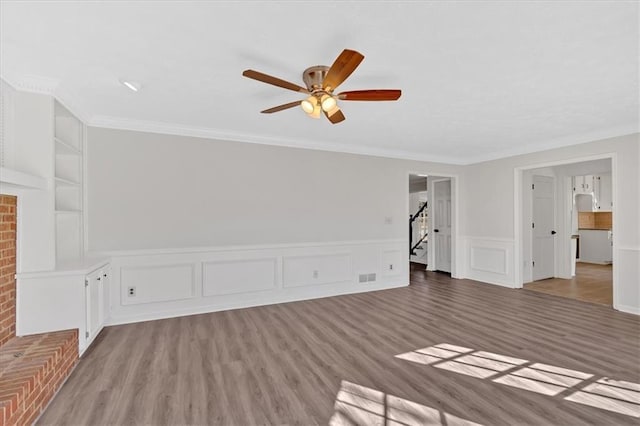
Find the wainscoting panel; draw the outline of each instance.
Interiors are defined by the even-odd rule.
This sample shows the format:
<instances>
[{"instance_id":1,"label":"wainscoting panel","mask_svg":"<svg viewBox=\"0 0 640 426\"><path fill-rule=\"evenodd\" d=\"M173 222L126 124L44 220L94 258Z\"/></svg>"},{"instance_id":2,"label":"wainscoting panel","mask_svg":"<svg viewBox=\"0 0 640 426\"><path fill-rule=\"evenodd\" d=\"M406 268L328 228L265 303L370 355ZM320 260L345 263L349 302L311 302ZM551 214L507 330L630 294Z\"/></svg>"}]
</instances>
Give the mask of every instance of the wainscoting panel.
<instances>
[{"instance_id":1,"label":"wainscoting panel","mask_svg":"<svg viewBox=\"0 0 640 426\"><path fill-rule=\"evenodd\" d=\"M387 277L391 277L400 275L403 273L402 262L402 251L398 250L384 250L382 256L382 275Z\"/></svg>"},{"instance_id":2,"label":"wainscoting panel","mask_svg":"<svg viewBox=\"0 0 640 426\"><path fill-rule=\"evenodd\" d=\"M242 247L183 248L100 253L111 258L112 278L110 285L107 325L112 325L263 305L405 286L409 284L407 240L376 240L347 242ZM366 282L359 282L360 274L367 274ZM389 264L393 264L393 273L386 273ZM128 296L133 287L135 296Z\"/></svg>"},{"instance_id":3,"label":"wainscoting panel","mask_svg":"<svg viewBox=\"0 0 640 426\"><path fill-rule=\"evenodd\" d=\"M349 253L342 254L307 255L301 256L285 256L283 259L283 281L284 287L293 287L334 283L351 281L352 277L351 258Z\"/></svg>"},{"instance_id":4,"label":"wainscoting panel","mask_svg":"<svg viewBox=\"0 0 640 426\"><path fill-rule=\"evenodd\" d=\"M121 299L123 305L131 305L193 298L195 294L195 283L194 264L168 264L166 265L159 265L124 267L120 269Z\"/></svg>"},{"instance_id":5,"label":"wainscoting panel","mask_svg":"<svg viewBox=\"0 0 640 426\"><path fill-rule=\"evenodd\" d=\"M514 244L513 240L501 239L492 239L476 237L463 237L465 250L464 257L464 264L465 278L476 280L498 285L515 288L515 276L512 263L514 258Z\"/></svg>"},{"instance_id":6,"label":"wainscoting panel","mask_svg":"<svg viewBox=\"0 0 640 426\"><path fill-rule=\"evenodd\" d=\"M255 259L224 261L212 261L204 262L202 266L202 293L204 297L261 291L272 289L276 287L276 276L277 258L267 258L265 259Z\"/></svg>"},{"instance_id":7,"label":"wainscoting panel","mask_svg":"<svg viewBox=\"0 0 640 426\"><path fill-rule=\"evenodd\" d=\"M477 271L489 272L492 273L505 275L507 272L507 252L504 248L482 247L476 247L472 246L470 249L470 268Z\"/></svg>"},{"instance_id":8,"label":"wainscoting panel","mask_svg":"<svg viewBox=\"0 0 640 426\"><path fill-rule=\"evenodd\" d=\"M634 246L621 246L616 248L617 255L614 259L613 270L614 275L617 275L617 284L614 288L614 308L624 312L640 315L640 247Z\"/></svg>"}]
</instances>

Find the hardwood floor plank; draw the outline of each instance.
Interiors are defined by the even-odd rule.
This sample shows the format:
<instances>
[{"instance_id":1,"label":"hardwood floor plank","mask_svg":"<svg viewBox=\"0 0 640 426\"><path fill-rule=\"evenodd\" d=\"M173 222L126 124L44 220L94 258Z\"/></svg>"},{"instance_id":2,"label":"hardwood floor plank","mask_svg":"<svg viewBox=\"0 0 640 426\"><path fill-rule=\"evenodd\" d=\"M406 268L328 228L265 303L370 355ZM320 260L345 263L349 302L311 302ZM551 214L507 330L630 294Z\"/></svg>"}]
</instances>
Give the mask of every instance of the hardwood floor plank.
<instances>
[{"instance_id":1,"label":"hardwood floor plank","mask_svg":"<svg viewBox=\"0 0 640 426\"><path fill-rule=\"evenodd\" d=\"M485 425L637 424L637 418L617 412L635 413L630 401L621 402L603 395L620 395L622 390L606 388L607 383L631 382L627 387L640 383L640 318L602 306L530 291L516 290L465 280L454 280L443 274L413 269L410 287L111 327L104 329L40 420L39 424L131 425L136 424L248 425L267 424L326 424L331 420L366 417L364 409L336 398L347 395L344 386L368 388L384 396L383 401L401 401L400 406L425 411L426 415L452 416ZM395 356L445 343L465 347L480 353L438 360L428 366ZM490 375L485 379L460 373L474 374L473 364ZM560 370L538 370L536 364L546 364ZM599 391L597 398L582 389L589 386ZM525 361L511 367L505 360L515 358ZM395 414L419 418L420 412ZM453 354L457 352L440 350L432 353Z\"/></svg>"}]
</instances>

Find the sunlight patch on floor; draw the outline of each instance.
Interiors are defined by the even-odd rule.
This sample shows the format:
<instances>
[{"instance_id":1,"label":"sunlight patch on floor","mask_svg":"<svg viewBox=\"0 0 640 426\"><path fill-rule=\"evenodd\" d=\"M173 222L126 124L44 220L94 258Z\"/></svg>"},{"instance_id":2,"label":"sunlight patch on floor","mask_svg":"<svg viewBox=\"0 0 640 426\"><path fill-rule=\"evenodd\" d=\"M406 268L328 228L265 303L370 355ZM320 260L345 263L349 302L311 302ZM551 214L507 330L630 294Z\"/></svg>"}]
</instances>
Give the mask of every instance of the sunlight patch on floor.
<instances>
[{"instance_id":1,"label":"sunlight patch on floor","mask_svg":"<svg viewBox=\"0 0 640 426\"><path fill-rule=\"evenodd\" d=\"M593 374L540 363L532 363L524 359L517 358L443 343L433 346L396 355L397 358L481 379L491 378L492 382L550 396L570 393L564 400L640 418L640 384L626 381L613 380L606 377L595 380Z\"/></svg>"},{"instance_id":2,"label":"sunlight patch on floor","mask_svg":"<svg viewBox=\"0 0 640 426\"><path fill-rule=\"evenodd\" d=\"M417 425L452 426L482 426L477 423L472 422L434 408L388 394L343 380L334 405L335 412L329 422L330 426L363 425L404 425L408 426Z\"/></svg>"}]
</instances>

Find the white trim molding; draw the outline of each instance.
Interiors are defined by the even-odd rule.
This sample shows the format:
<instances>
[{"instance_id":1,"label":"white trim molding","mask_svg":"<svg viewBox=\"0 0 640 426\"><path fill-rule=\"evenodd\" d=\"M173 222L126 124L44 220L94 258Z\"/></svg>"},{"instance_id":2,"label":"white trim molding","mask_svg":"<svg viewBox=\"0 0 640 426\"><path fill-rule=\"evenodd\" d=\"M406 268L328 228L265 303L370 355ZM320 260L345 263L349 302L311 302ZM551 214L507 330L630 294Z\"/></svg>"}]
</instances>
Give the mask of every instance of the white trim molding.
<instances>
[{"instance_id":1,"label":"white trim molding","mask_svg":"<svg viewBox=\"0 0 640 426\"><path fill-rule=\"evenodd\" d=\"M622 246L618 246L614 248L614 282L623 283L629 283L632 285L620 285L616 288L614 284L614 308L619 311L633 314L640 315L640 246L635 246L626 245Z\"/></svg>"},{"instance_id":2,"label":"white trim molding","mask_svg":"<svg viewBox=\"0 0 640 426\"><path fill-rule=\"evenodd\" d=\"M213 140L247 143L324 151L398 159L441 163L455 165L465 164L455 157L435 156L418 152L358 145L349 145L324 141L296 138L287 138L280 136L265 136L234 131L182 124L149 121L101 115L95 115L88 121L88 125L92 127L112 129L201 138Z\"/></svg>"},{"instance_id":3,"label":"white trim molding","mask_svg":"<svg viewBox=\"0 0 640 426\"><path fill-rule=\"evenodd\" d=\"M141 250L112 253L111 266L112 272L108 300L109 310L106 320L107 325L121 324L217 311L400 287L409 284L409 259L405 249L407 240L389 240L309 243L305 244L220 247L184 249ZM359 282L360 274L375 275L374 281ZM393 263L392 274L387 273L389 261ZM122 274L127 271L143 271L137 274ZM168 264L171 273L166 275Z\"/></svg>"},{"instance_id":4,"label":"white trim molding","mask_svg":"<svg viewBox=\"0 0 640 426\"><path fill-rule=\"evenodd\" d=\"M465 278L510 288L516 288L514 271L512 266L515 246L513 239L507 239L484 237L464 236L462 239L464 248L463 255L463 269Z\"/></svg>"}]
</instances>

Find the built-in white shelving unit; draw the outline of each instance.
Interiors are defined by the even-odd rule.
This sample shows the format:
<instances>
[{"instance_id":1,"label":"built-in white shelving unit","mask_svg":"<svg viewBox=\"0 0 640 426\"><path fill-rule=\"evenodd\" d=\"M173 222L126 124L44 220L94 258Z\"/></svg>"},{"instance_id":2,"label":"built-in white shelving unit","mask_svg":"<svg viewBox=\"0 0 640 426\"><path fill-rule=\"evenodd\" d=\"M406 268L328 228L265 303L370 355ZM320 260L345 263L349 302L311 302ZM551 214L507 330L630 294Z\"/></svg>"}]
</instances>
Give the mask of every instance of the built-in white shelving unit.
<instances>
[{"instance_id":1,"label":"built-in white shelving unit","mask_svg":"<svg viewBox=\"0 0 640 426\"><path fill-rule=\"evenodd\" d=\"M69 262L82 258L83 252L83 153L83 145L84 127L82 122L57 101L55 101L54 110L54 129L55 165L54 171L55 193L56 254L56 264Z\"/></svg>"}]
</instances>

